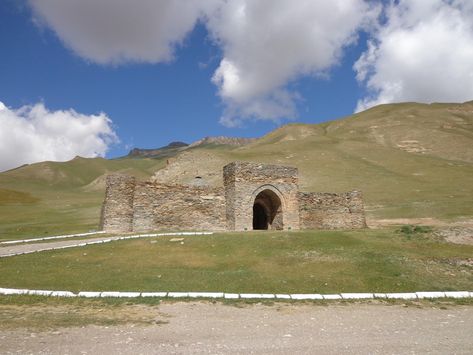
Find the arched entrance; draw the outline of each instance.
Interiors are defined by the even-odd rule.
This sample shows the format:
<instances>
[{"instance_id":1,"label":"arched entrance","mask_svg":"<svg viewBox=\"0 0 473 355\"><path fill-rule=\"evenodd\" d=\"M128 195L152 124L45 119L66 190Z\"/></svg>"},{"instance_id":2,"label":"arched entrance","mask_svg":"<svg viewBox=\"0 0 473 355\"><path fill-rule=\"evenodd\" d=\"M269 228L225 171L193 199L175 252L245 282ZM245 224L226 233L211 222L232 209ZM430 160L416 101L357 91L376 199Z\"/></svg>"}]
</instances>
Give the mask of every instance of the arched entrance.
<instances>
[{"instance_id":1,"label":"arched entrance","mask_svg":"<svg viewBox=\"0 0 473 355\"><path fill-rule=\"evenodd\" d=\"M256 195L253 205L253 230L267 230L269 229L278 230L283 230L282 205L279 196L273 191L269 189L265 189Z\"/></svg>"}]
</instances>

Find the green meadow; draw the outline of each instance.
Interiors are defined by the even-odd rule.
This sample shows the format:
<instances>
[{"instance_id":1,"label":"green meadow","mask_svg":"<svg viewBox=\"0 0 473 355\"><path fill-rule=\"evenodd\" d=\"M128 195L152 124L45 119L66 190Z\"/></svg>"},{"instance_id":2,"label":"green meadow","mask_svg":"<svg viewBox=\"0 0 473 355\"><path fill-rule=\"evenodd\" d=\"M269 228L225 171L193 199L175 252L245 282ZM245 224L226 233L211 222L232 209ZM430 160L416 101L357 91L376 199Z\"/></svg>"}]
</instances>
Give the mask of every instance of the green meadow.
<instances>
[{"instance_id":1,"label":"green meadow","mask_svg":"<svg viewBox=\"0 0 473 355\"><path fill-rule=\"evenodd\" d=\"M97 291L216 291L246 293L329 293L352 292L401 292L447 290L471 290L473 286L471 267L462 263L473 255L473 246L449 244L436 237L427 229L421 229L417 232L386 229L384 230L226 233L207 236L188 236L173 242L173 237L160 237L110 243L63 250L37 253L0 259L0 283L1 287L82 291L92 290Z\"/></svg>"}]
</instances>

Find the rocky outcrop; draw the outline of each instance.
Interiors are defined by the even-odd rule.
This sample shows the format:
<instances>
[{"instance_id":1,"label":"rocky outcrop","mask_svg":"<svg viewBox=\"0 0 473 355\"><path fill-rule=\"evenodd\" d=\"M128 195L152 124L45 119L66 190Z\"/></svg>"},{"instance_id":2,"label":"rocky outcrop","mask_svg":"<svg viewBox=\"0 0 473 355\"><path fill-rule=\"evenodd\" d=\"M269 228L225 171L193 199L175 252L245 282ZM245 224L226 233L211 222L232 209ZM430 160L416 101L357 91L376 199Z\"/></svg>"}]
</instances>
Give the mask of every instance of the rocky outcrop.
<instances>
[{"instance_id":1,"label":"rocky outcrop","mask_svg":"<svg viewBox=\"0 0 473 355\"><path fill-rule=\"evenodd\" d=\"M220 136L217 136L213 137L206 137L195 142L190 145L189 147L194 147L202 145L212 144L219 145L223 145L242 146L253 142L258 138L248 138L232 137Z\"/></svg>"}]
</instances>

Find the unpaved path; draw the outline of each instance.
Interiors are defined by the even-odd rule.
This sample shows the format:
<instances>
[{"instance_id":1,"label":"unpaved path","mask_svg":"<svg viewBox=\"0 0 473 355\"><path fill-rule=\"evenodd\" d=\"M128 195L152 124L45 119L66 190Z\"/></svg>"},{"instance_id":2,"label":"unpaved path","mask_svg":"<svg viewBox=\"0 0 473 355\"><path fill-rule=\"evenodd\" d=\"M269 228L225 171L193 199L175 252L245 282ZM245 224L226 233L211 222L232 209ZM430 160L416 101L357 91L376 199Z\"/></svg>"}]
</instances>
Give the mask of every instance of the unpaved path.
<instances>
[{"instance_id":1,"label":"unpaved path","mask_svg":"<svg viewBox=\"0 0 473 355\"><path fill-rule=\"evenodd\" d=\"M8 245L0 246L0 256L12 254L32 252L47 249L57 248L67 246L76 245L82 243L88 243L97 241L110 240L116 240L120 238L120 236L110 237L104 236L99 237L83 239L71 239L59 241L50 242L30 243L25 243L13 245Z\"/></svg>"},{"instance_id":2,"label":"unpaved path","mask_svg":"<svg viewBox=\"0 0 473 355\"><path fill-rule=\"evenodd\" d=\"M234 354L278 354L306 353L321 354L384 354L388 353L471 354L473 349L473 306L454 306L447 309L360 304L325 306L284 304L271 306L249 305L239 308L232 306L200 302L188 303L178 302L151 307L146 311L156 314L157 324L149 326L89 326L82 328L67 328L41 333L35 333L24 330L0 331L1 354L25 353L46 354L187 354L191 353Z\"/></svg>"}]
</instances>

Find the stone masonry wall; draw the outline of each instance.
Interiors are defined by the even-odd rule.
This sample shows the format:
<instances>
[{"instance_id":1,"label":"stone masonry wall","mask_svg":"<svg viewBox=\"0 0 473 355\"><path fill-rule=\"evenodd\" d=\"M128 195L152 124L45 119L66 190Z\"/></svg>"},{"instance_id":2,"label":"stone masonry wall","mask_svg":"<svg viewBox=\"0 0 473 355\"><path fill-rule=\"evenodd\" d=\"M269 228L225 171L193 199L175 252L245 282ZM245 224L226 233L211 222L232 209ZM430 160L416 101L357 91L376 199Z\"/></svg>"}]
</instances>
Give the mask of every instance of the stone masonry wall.
<instances>
[{"instance_id":1,"label":"stone masonry wall","mask_svg":"<svg viewBox=\"0 0 473 355\"><path fill-rule=\"evenodd\" d=\"M226 230L225 205L225 201L222 188L197 187L193 186L172 185L149 182L140 182L136 184L134 196L134 208L133 231L137 232L155 230Z\"/></svg>"},{"instance_id":2,"label":"stone masonry wall","mask_svg":"<svg viewBox=\"0 0 473 355\"><path fill-rule=\"evenodd\" d=\"M134 193L136 182L135 178L127 175L117 174L114 174L107 176L105 198L102 209L100 225L101 229L112 232L132 232L133 216L133 205Z\"/></svg>"},{"instance_id":3,"label":"stone masonry wall","mask_svg":"<svg viewBox=\"0 0 473 355\"><path fill-rule=\"evenodd\" d=\"M282 229L299 229L298 182L298 169L291 167L244 162L234 162L225 166L223 170L225 191L227 227L230 230L252 230L253 214L253 204L258 193L265 190L269 190L275 193L281 201L283 214Z\"/></svg>"},{"instance_id":4,"label":"stone masonry wall","mask_svg":"<svg viewBox=\"0 0 473 355\"><path fill-rule=\"evenodd\" d=\"M315 193L299 192L298 196L300 209L300 223L301 229L351 229L366 228L366 223L361 192L355 191L344 193Z\"/></svg>"},{"instance_id":5,"label":"stone masonry wall","mask_svg":"<svg viewBox=\"0 0 473 355\"><path fill-rule=\"evenodd\" d=\"M188 186L138 181L133 177L120 174L114 174L107 177L105 198L101 215L101 229L111 232L138 232L156 230L212 230L216 231L231 230L241 231L253 229L253 206L257 203L262 203L267 210L273 209L276 217L270 223L269 229L353 229L366 227L362 196L360 192L354 191L346 193L314 193L298 191L298 170L291 167L243 162L234 162L223 167L224 188L214 188L206 186Z\"/></svg>"}]
</instances>

